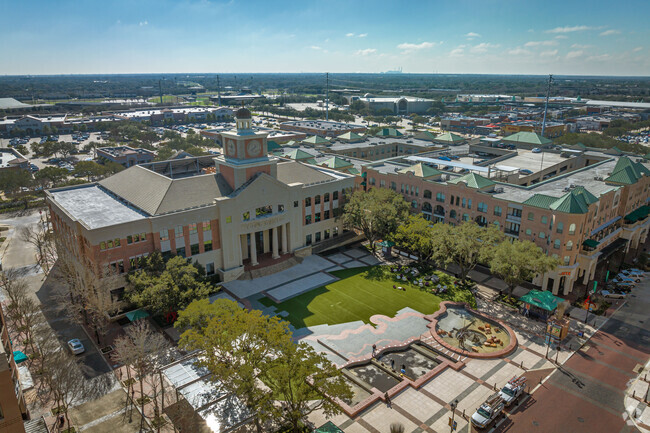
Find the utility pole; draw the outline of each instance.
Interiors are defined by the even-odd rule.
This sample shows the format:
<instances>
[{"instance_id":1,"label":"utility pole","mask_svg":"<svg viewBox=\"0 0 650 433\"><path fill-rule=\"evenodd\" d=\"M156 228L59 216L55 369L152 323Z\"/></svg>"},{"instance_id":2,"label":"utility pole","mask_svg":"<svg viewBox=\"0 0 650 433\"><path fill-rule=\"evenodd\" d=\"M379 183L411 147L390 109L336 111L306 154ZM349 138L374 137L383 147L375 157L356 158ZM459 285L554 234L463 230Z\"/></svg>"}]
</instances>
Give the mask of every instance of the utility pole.
<instances>
[{"instance_id":1,"label":"utility pole","mask_svg":"<svg viewBox=\"0 0 650 433\"><path fill-rule=\"evenodd\" d=\"M542 137L544 137L546 124L548 106L550 94L551 86L553 78L553 74L550 74L549 77L547 91L545 102L545 106L543 120L541 134Z\"/></svg>"},{"instance_id":2,"label":"utility pole","mask_svg":"<svg viewBox=\"0 0 650 433\"><path fill-rule=\"evenodd\" d=\"M326 73L326 121L330 120L329 119L329 73Z\"/></svg>"},{"instance_id":3,"label":"utility pole","mask_svg":"<svg viewBox=\"0 0 650 433\"><path fill-rule=\"evenodd\" d=\"M221 106L220 86L220 78L218 74L217 76L217 82L218 100L218 105Z\"/></svg>"},{"instance_id":4,"label":"utility pole","mask_svg":"<svg viewBox=\"0 0 650 433\"><path fill-rule=\"evenodd\" d=\"M162 80L160 78L159 80L159 92L160 102L161 106L163 103L163 99L162 88L161 84Z\"/></svg>"}]
</instances>

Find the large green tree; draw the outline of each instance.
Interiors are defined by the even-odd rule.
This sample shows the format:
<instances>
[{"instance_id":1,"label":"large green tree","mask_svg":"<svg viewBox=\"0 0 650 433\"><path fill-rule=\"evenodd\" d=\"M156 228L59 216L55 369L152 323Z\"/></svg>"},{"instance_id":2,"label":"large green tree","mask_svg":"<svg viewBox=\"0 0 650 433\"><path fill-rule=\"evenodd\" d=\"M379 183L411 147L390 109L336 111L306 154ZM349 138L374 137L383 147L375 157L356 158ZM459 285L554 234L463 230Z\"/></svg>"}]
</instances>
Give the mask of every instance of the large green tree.
<instances>
[{"instance_id":1,"label":"large green tree","mask_svg":"<svg viewBox=\"0 0 650 433\"><path fill-rule=\"evenodd\" d=\"M128 284L125 294L127 299L139 306L148 308L155 313L162 314L180 310L188 306L194 300L205 298L210 294L211 287L197 267L181 256L174 256L165 263L159 253L153 253L143 260L143 268L135 271L127 276Z\"/></svg>"},{"instance_id":2,"label":"large green tree","mask_svg":"<svg viewBox=\"0 0 650 433\"><path fill-rule=\"evenodd\" d=\"M54 187L66 180L69 174L69 173L66 169L52 166L48 166L41 169L33 175L34 177L39 184L45 188Z\"/></svg>"},{"instance_id":3,"label":"large green tree","mask_svg":"<svg viewBox=\"0 0 650 433\"><path fill-rule=\"evenodd\" d=\"M530 280L536 275L545 273L554 269L560 264L559 259L545 254L543 250L533 242L526 240L523 241L515 240L512 242L502 242L495 248L493 256L490 263L490 268L492 273L500 277L507 284L509 296L511 295L515 287L526 281Z\"/></svg>"},{"instance_id":4,"label":"large green tree","mask_svg":"<svg viewBox=\"0 0 650 433\"><path fill-rule=\"evenodd\" d=\"M28 170L20 169L8 169L0 173L0 190L10 194L16 193L21 188L30 186L33 180L31 174Z\"/></svg>"},{"instance_id":5,"label":"large green tree","mask_svg":"<svg viewBox=\"0 0 650 433\"><path fill-rule=\"evenodd\" d=\"M408 217L408 205L401 195L390 189L380 188L373 188L368 191L355 191L348 199L342 217L343 222L347 227L361 230L369 242L373 253L375 252L375 241L391 236Z\"/></svg>"},{"instance_id":6,"label":"large green tree","mask_svg":"<svg viewBox=\"0 0 650 433\"><path fill-rule=\"evenodd\" d=\"M459 268L459 277L464 281L467 277L468 273L480 263L490 263L496 246L504 240L504 236L495 226L482 227L473 222L469 221L456 226L438 223L433 226L432 234L434 251L432 257L440 266L445 267L453 263Z\"/></svg>"},{"instance_id":7,"label":"large green tree","mask_svg":"<svg viewBox=\"0 0 650 433\"><path fill-rule=\"evenodd\" d=\"M399 226L392 238L396 244L416 254L421 262L425 262L429 260L434 256L436 243L434 239L434 229L431 222L424 219L420 213L416 215L410 215L405 223Z\"/></svg>"}]
</instances>

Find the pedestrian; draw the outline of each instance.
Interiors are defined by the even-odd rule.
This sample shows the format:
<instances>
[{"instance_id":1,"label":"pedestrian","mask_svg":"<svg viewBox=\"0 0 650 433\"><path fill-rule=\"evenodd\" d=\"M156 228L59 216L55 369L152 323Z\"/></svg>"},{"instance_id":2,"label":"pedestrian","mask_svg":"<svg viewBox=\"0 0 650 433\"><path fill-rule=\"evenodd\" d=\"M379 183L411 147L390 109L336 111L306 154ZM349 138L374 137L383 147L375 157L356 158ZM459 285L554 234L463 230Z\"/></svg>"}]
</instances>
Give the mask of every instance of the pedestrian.
<instances>
[{"instance_id":1,"label":"pedestrian","mask_svg":"<svg viewBox=\"0 0 650 433\"><path fill-rule=\"evenodd\" d=\"M400 369L402 375L405 375L406 371L405 370L405 366L406 365L402 364L401 369L401 371Z\"/></svg>"},{"instance_id":2,"label":"pedestrian","mask_svg":"<svg viewBox=\"0 0 650 433\"><path fill-rule=\"evenodd\" d=\"M372 357L374 358L376 354L376 344L373 344L372 347Z\"/></svg>"},{"instance_id":3,"label":"pedestrian","mask_svg":"<svg viewBox=\"0 0 650 433\"><path fill-rule=\"evenodd\" d=\"M384 398L388 408L392 408L392 405L390 397L388 393L389 392L385 392Z\"/></svg>"},{"instance_id":4,"label":"pedestrian","mask_svg":"<svg viewBox=\"0 0 650 433\"><path fill-rule=\"evenodd\" d=\"M63 414L60 414L58 419L59 423L59 429L63 428L65 423L65 418Z\"/></svg>"},{"instance_id":5,"label":"pedestrian","mask_svg":"<svg viewBox=\"0 0 650 433\"><path fill-rule=\"evenodd\" d=\"M395 370L395 360L393 359L391 359L391 369L394 370Z\"/></svg>"}]
</instances>

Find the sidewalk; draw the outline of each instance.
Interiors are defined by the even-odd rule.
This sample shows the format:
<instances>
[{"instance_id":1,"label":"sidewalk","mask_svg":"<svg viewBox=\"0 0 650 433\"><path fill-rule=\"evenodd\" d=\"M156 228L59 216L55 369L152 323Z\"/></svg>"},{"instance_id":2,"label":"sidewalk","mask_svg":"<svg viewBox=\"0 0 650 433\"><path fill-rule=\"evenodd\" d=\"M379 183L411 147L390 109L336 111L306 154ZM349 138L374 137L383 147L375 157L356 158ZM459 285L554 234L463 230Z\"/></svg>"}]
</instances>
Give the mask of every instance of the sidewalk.
<instances>
[{"instance_id":1,"label":"sidewalk","mask_svg":"<svg viewBox=\"0 0 650 433\"><path fill-rule=\"evenodd\" d=\"M648 401L650 389L648 373L650 373L650 360L644 367L639 370L639 374L626 391L625 395L624 404L626 409L626 413L629 417L630 421L643 433L650 433L650 407Z\"/></svg>"}]
</instances>

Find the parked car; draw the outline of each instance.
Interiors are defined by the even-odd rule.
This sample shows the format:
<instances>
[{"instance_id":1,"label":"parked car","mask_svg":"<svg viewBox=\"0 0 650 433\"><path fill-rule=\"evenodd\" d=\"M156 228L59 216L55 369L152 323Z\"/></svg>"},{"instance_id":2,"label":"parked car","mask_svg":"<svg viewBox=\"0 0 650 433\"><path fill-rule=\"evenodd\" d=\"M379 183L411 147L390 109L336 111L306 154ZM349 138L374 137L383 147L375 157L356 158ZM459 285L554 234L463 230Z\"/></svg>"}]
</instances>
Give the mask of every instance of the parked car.
<instances>
[{"instance_id":1,"label":"parked car","mask_svg":"<svg viewBox=\"0 0 650 433\"><path fill-rule=\"evenodd\" d=\"M532 153L540 153L543 151L539 148L533 148L532 151Z\"/></svg>"},{"instance_id":2,"label":"parked car","mask_svg":"<svg viewBox=\"0 0 650 433\"><path fill-rule=\"evenodd\" d=\"M626 294L622 292L611 292L608 290L602 290L601 293L606 299L624 299L626 296Z\"/></svg>"},{"instance_id":3,"label":"parked car","mask_svg":"<svg viewBox=\"0 0 650 433\"><path fill-rule=\"evenodd\" d=\"M85 352L85 348L79 339L73 339L67 342L68 346L72 354L77 355L81 354Z\"/></svg>"}]
</instances>

